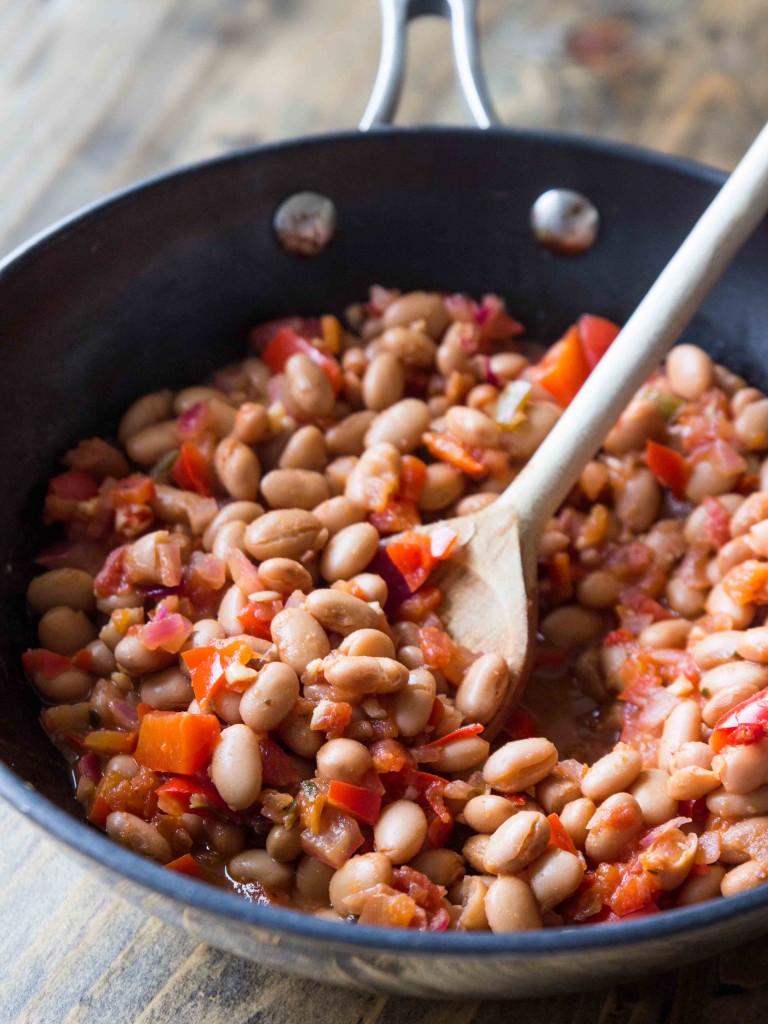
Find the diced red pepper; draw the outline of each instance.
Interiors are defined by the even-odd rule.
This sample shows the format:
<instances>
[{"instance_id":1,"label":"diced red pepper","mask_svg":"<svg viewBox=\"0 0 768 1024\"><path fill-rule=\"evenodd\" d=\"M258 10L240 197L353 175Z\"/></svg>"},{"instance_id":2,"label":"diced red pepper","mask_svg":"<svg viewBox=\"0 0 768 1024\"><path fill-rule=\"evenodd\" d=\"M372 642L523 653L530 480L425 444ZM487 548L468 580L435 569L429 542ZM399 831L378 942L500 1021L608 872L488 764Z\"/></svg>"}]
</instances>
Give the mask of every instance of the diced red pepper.
<instances>
[{"instance_id":1,"label":"diced red pepper","mask_svg":"<svg viewBox=\"0 0 768 1024\"><path fill-rule=\"evenodd\" d=\"M202 715L183 712L151 711L141 719L138 743L134 755L139 763L156 771L191 775L200 770L210 757L220 737L220 724L215 715Z\"/></svg>"},{"instance_id":2,"label":"diced red pepper","mask_svg":"<svg viewBox=\"0 0 768 1024\"><path fill-rule=\"evenodd\" d=\"M219 640L214 640L208 645L187 651L182 654L184 661L190 672L193 689L198 703L202 708L206 707L217 693L226 686L226 670L234 664L246 664L253 657L253 652L249 644L244 640L236 638L224 638Z\"/></svg>"},{"instance_id":3,"label":"diced red pepper","mask_svg":"<svg viewBox=\"0 0 768 1024\"><path fill-rule=\"evenodd\" d=\"M584 351L578 327L573 325L561 339L550 348L539 362L529 370L531 380L538 384L550 393L561 406L565 407L571 402L586 380L591 368Z\"/></svg>"},{"instance_id":4,"label":"diced red pepper","mask_svg":"<svg viewBox=\"0 0 768 1024\"><path fill-rule=\"evenodd\" d=\"M179 455L171 470L171 476L174 482L182 489L195 492L209 498L212 494L210 478L210 471L208 462L198 445L191 441L184 441L181 446Z\"/></svg>"},{"instance_id":5,"label":"diced red pepper","mask_svg":"<svg viewBox=\"0 0 768 1024\"><path fill-rule=\"evenodd\" d=\"M435 458L452 466L474 479L478 479L486 475L487 467L477 459L457 440L445 432L440 433L430 431L424 433L422 437L423 444Z\"/></svg>"},{"instance_id":6,"label":"diced red pepper","mask_svg":"<svg viewBox=\"0 0 768 1024\"><path fill-rule=\"evenodd\" d=\"M158 808L164 813L179 816L185 813L191 813L206 817L213 811L228 811L227 806L210 780L200 776L195 777L175 776L157 788Z\"/></svg>"},{"instance_id":7,"label":"diced red pepper","mask_svg":"<svg viewBox=\"0 0 768 1024\"><path fill-rule=\"evenodd\" d=\"M407 621L420 622L437 609L442 601L442 594L438 587L423 586L400 604L397 614L398 619Z\"/></svg>"},{"instance_id":8,"label":"diced red pepper","mask_svg":"<svg viewBox=\"0 0 768 1024\"><path fill-rule=\"evenodd\" d=\"M329 787L327 797L329 804L341 810L349 813L359 820L371 825L377 824L381 806L381 795L365 788L337 780L331 780Z\"/></svg>"},{"instance_id":9,"label":"diced red pepper","mask_svg":"<svg viewBox=\"0 0 768 1024\"><path fill-rule=\"evenodd\" d=\"M388 544L386 548L386 553L402 575L412 593L424 584L439 561L448 558L458 542L458 535L447 527L435 531L430 535L413 532L406 533L403 537Z\"/></svg>"},{"instance_id":10,"label":"diced red pepper","mask_svg":"<svg viewBox=\"0 0 768 1024\"><path fill-rule=\"evenodd\" d=\"M457 652L459 646L442 630L432 626L424 626L419 631L419 644L427 666L434 668L445 668Z\"/></svg>"},{"instance_id":11,"label":"diced red pepper","mask_svg":"<svg viewBox=\"0 0 768 1024\"><path fill-rule=\"evenodd\" d=\"M670 490L674 497L680 500L685 500L685 491L690 475L690 468L684 457L679 453L672 449L649 439L646 444L645 458L647 466L659 482Z\"/></svg>"},{"instance_id":12,"label":"diced red pepper","mask_svg":"<svg viewBox=\"0 0 768 1024\"><path fill-rule=\"evenodd\" d=\"M402 457L400 481L400 486L396 498L403 501L417 503L421 497L427 474L427 466L423 461L415 456L406 454Z\"/></svg>"},{"instance_id":13,"label":"diced red pepper","mask_svg":"<svg viewBox=\"0 0 768 1024\"><path fill-rule=\"evenodd\" d=\"M727 745L748 745L759 741L768 734L768 687L743 701L719 719L710 738L710 746L717 753Z\"/></svg>"},{"instance_id":14,"label":"diced red pepper","mask_svg":"<svg viewBox=\"0 0 768 1024\"><path fill-rule=\"evenodd\" d=\"M610 320L595 315L585 314L579 318L576 325L586 361L592 371L620 332L621 328Z\"/></svg>"},{"instance_id":15,"label":"diced red pepper","mask_svg":"<svg viewBox=\"0 0 768 1024\"><path fill-rule=\"evenodd\" d=\"M165 864L166 869L200 880L204 880L205 876L201 868L190 854L186 853L172 861Z\"/></svg>"},{"instance_id":16,"label":"diced red pepper","mask_svg":"<svg viewBox=\"0 0 768 1024\"><path fill-rule=\"evenodd\" d=\"M282 373L289 358L294 355L302 353L308 356L326 375L336 394L340 392L343 381L342 371L337 361L305 338L298 334L290 327L284 327L276 332L262 353L261 359L274 374Z\"/></svg>"},{"instance_id":17,"label":"diced red pepper","mask_svg":"<svg viewBox=\"0 0 768 1024\"><path fill-rule=\"evenodd\" d=\"M578 851L569 834L562 823L558 814L553 813L547 816L550 824L550 837L549 846L555 846L567 852L577 855Z\"/></svg>"},{"instance_id":18,"label":"diced red pepper","mask_svg":"<svg viewBox=\"0 0 768 1024\"><path fill-rule=\"evenodd\" d=\"M473 723L461 727L443 736L424 745L423 749L435 749L443 747L455 741L480 734L485 727L479 723Z\"/></svg>"},{"instance_id":19,"label":"diced red pepper","mask_svg":"<svg viewBox=\"0 0 768 1024\"><path fill-rule=\"evenodd\" d=\"M421 517L415 502L395 499L379 511L370 512L367 520L374 526L381 535L390 535L412 530L421 524Z\"/></svg>"},{"instance_id":20,"label":"diced red pepper","mask_svg":"<svg viewBox=\"0 0 768 1024\"><path fill-rule=\"evenodd\" d=\"M47 493L61 499L76 501L85 501L95 497L98 493L98 486L95 480L89 474L82 470L72 469L56 476L49 480Z\"/></svg>"},{"instance_id":21,"label":"diced red pepper","mask_svg":"<svg viewBox=\"0 0 768 1024\"><path fill-rule=\"evenodd\" d=\"M249 601L245 608L236 616L243 626L245 632L256 637L267 640L271 640L271 623L274 618L283 608L283 602L279 599L265 601Z\"/></svg>"},{"instance_id":22,"label":"diced red pepper","mask_svg":"<svg viewBox=\"0 0 768 1024\"><path fill-rule=\"evenodd\" d=\"M107 771L98 784L93 802L88 814L89 820L101 827L105 826L107 817L114 811L127 811L147 821L155 814L157 806L156 790L160 777L142 766L134 778L127 778L114 771Z\"/></svg>"}]
</instances>

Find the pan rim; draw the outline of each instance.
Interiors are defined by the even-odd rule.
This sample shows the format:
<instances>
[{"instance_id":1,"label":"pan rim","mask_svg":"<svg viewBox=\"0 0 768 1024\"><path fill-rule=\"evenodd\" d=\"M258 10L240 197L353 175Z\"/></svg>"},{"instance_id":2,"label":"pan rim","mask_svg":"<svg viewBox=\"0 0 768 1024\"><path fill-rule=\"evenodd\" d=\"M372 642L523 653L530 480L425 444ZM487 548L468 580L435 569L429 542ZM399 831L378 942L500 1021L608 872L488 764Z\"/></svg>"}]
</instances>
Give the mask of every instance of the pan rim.
<instances>
[{"instance_id":1,"label":"pan rim","mask_svg":"<svg viewBox=\"0 0 768 1024\"><path fill-rule=\"evenodd\" d=\"M260 906L231 893L172 872L121 847L79 819L52 803L4 762L0 762L0 795L44 832L93 863L174 902L252 927L352 951L362 949L383 954L414 953L428 957L472 954L485 958L503 955L531 960L571 952L589 953L607 949L624 950L652 941L671 940L699 930L708 930L768 907L768 886L725 899L711 901L604 928L565 927L499 935L490 933L446 933L436 937L430 933L356 925L352 930L295 910ZM0 285L44 249L60 241L95 218L153 190L173 184L177 179L207 173L226 165L328 145L367 145L372 140L442 138L514 138L640 164L716 187L727 177L723 171L681 157L660 153L623 143L565 132L493 127L481 132L476 128L432 126L426 128L388 127L364 133L354 130L307 136L250 147L150 176L84 206L14 248L0 262Z\"/></svg>"}]
</instances>

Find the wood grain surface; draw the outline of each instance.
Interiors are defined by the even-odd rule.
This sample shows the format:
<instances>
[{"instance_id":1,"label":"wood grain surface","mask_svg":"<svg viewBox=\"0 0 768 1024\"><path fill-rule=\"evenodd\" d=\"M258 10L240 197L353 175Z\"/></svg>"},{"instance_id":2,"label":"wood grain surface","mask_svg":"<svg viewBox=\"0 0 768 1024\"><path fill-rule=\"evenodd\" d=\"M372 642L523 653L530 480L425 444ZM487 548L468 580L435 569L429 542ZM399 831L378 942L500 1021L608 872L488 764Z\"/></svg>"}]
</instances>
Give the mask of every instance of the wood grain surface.
<instances>
[{"instance_id":1,"label":"wood grain surface","mask_svg":"<svg viewBox=\"0 0 768 1024\"><path fill-rule=\"evenodd\" d=\"M354 126L365 105L377 64L378 18L376 0L0 0L0 252L5 252L48 223L133 180L246 144ZM502 1003L428 1003L352 993L286 976L197 944L126 904L4 805L0 810L0 1016L1 1024L225 1024L331 1024L494 1024L519 1020L534 1024L760 1023L768 1017L768 943L756 943L737 952L645 983L560 999ZM482 0L483 49L491 92L505 122L601 135L684 155L725 168L733 165L768 115L768 26L764 0L540 0ZM450 65L447 27L433 18L413 25L401 121L452 123L466 120Z\"/></svg>"}]
</instances>

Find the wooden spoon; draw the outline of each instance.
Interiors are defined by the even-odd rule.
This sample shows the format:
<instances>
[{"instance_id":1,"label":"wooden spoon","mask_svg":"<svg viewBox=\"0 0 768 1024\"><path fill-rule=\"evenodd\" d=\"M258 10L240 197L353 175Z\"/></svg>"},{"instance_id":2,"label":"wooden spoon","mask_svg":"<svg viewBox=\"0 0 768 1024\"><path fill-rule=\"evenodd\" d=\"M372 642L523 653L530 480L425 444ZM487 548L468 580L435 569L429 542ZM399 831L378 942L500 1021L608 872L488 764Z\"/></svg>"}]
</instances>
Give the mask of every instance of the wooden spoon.
<instances>
[{"instance_id":1,"label":"wooden spoon","mask_svg":"<svg viewBox=\"0 0 768 1024\"><path fill-rule=\"evenodd\" d=\"M505 700L482 734L490 739L498 732L519 700L529 675L534 646L537 615L537 550L544 529L628 403L685 328L717 280L768 210L768 126L765 127L661 274L551 432L510 486L486 510L423 527L426 533L447 525L459 535L459 549L434 575L445 596L439 612L454 640L475 651L501 653L510 663L510 684Z\"/></svg>"}]
</instances>

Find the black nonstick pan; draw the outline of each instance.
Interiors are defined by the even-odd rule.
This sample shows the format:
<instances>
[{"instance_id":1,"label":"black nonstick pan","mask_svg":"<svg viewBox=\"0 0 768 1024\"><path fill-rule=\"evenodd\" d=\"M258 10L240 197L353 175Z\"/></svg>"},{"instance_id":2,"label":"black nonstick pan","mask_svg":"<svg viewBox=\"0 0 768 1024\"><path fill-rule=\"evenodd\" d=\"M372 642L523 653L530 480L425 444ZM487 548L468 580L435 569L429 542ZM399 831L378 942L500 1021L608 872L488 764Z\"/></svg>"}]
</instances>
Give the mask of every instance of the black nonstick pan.
<instances>
[{"instance_id":1,"label":"black nonstick pan","mask_svg":"<svg viewBox=\"0 0 768 1024\"><path fill-rule=\"evenodd\" d=\"M191 384L244 351L246 332L255 323L286 313L341 310L376 281L390 286L502 294L534 338L552 340L585 309L624 321L721 184L722 174L690 163L605 142L497 127L478 72L472 2L385 0L384 56L364 130L250 149L139 184L76 215L23 246L0 266L0 428L4 449L0 510L0 650L3 702L0 720L0 794L73 852L87 859L109 884L151 912L222 949L321 980L417 996L473 998L540 995L604 985L721 951L768 929L768 885L738 896L620 924L502 935L416 932L346 926L289 911L258 906L158 867L118 846L82 821L65 768L38 724L38 701L21 674L19 655L30 639L23 598L39 539L39 512L44 487L60 453L84 436L112 429L125 406L147 390ZM762 226L718 285L685 335L757 386L768 389L768 231ZM427 13L450 17L459 78L480 129L379 129L397 101L408 18ZM551 188L575 191L595 205L601 221L596 241L578 256L561 256L538 243L529 226L532 204ZM288 198L309 190L327 201L299 201L307 256L285 250L272 226L276 211ZM588 228L590 206L577 209L577 228Z\"/></svg>"}]
</instances>

